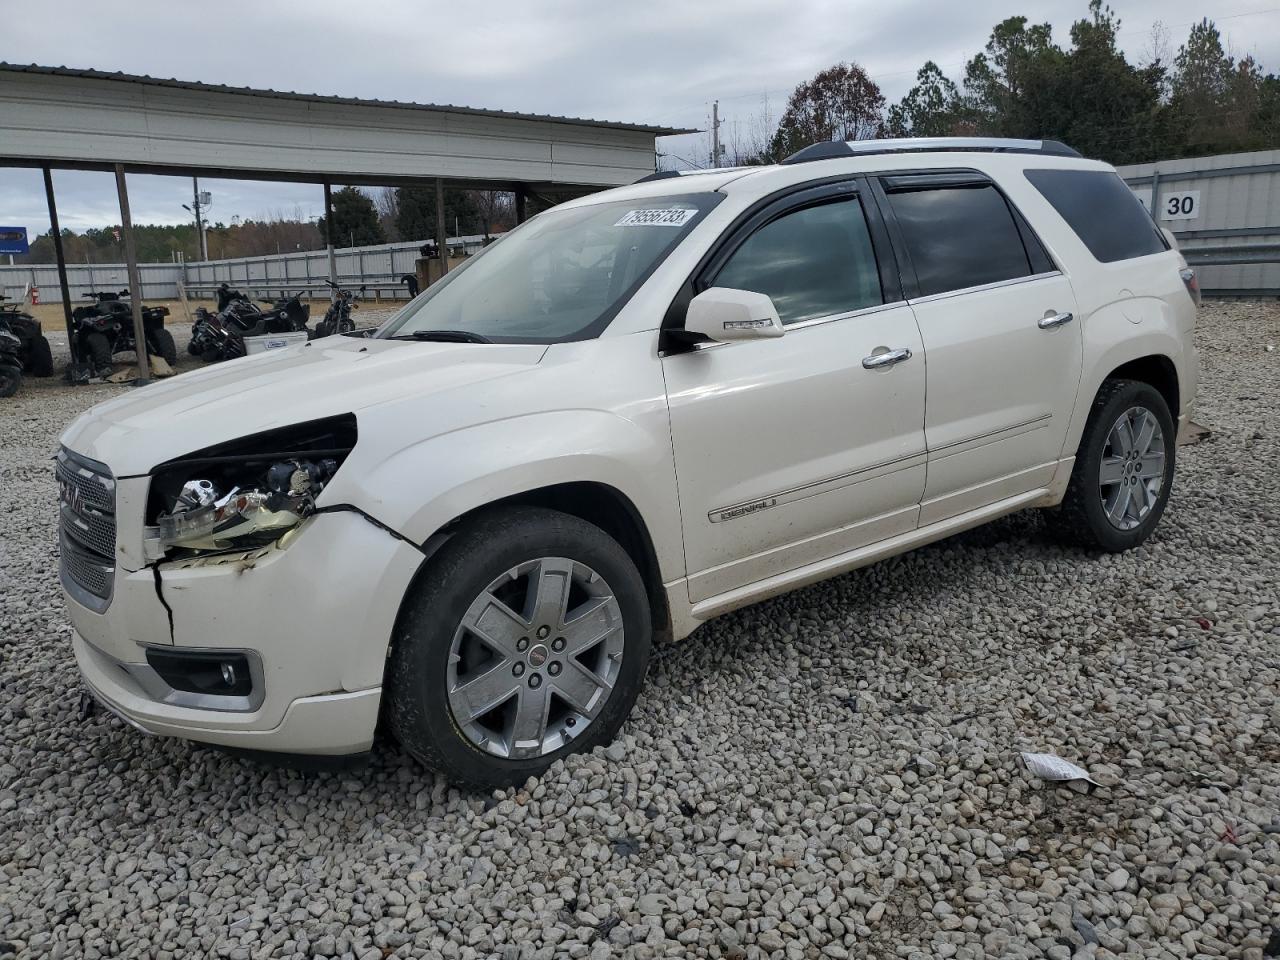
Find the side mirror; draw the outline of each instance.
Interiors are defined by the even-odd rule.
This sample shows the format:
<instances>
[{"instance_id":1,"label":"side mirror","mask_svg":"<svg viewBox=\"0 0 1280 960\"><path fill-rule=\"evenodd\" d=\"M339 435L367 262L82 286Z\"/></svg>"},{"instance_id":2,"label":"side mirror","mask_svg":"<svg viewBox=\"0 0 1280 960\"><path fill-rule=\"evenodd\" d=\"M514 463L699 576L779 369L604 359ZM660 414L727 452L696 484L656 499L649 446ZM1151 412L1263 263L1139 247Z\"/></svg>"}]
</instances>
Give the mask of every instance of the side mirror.
<instances>
[{"instance_id":1,"label":"side mirror","mask_svg":"<svg viewBox=\"0 0 1280 960\"><path fill-rule=\"evenodd\" d=\"M685 321L685 331L689 334L698 334L719 342L726 342L781 337L785 331L771 297L761 293L728 288L713 287L693 297L688 306Z\"/></svg>"}]
</instances>

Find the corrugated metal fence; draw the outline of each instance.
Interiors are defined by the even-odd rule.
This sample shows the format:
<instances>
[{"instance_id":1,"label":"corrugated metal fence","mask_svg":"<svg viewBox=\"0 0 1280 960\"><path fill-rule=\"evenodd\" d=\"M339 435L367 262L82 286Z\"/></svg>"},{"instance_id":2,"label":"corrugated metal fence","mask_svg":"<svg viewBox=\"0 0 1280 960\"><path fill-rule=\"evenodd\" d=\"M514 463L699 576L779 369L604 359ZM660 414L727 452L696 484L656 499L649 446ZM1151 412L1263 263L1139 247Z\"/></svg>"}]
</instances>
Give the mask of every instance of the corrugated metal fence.
<instances>
[{"instance_id":1,"label":"corrugated metal fence","mask_svg":"<svg viewBox=\"0 0 1280 960\"><path fill-rule=\"evenodd\" d=\"M169 300L178 297L178 282L185 282L191 297L205 294L222 281L247 292L267 294L273 291L312 289L317 296L327 295L328 257L325 249L265 256L190 263L146 263L138 265L144 299ZM334 252L339 283L355 287L365 285L369 296L407 299L407 289L400 281L402 276L413 273L424 241L339 249ZM0 265L0 299L18 297L29 284L37 285L42 303L62 300L56 266L50 265ZM68 277L71 299L78 300L89 291L121 289L129 285L125 264L68 264ZM467 236L450 239L450 249L474 253L482 247L484 236Z\"/></svg>"},{"instance_id":2,"label":"corrugated metal fence","mask_svg":"<svg viewBox=\"0 0 1280 960\"><path fill-rule=\"evenodd\" d=\"M1232 296L1280 296L1280 149L1123 166L1119 172L1160 225L1172 231L1189 262L1196 266L1202 289L1209 294Z\"/></svg>"}]
</instances>

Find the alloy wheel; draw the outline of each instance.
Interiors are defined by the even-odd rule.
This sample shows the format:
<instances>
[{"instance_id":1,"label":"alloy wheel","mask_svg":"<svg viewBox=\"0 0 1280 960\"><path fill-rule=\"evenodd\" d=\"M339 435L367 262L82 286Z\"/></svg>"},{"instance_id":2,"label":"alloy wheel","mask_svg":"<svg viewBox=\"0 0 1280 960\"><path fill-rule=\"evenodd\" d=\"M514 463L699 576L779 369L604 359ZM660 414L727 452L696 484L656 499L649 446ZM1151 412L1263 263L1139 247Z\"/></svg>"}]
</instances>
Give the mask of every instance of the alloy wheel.
<instances>
[{"instance_id":1,"label":"alloy wheel","mask_svg":"<svg viewBox=\"0 0 1280 960\"><path fill-rule=\"evenodd\" d=\"M586 565L564 557L544 557L521 563L494 579L471 603L454 636L448 660L446 682L450 709L457 725L475 746L494 755L513 760L539 757L556 751L583 734L605 705L620 671L625 642L622 613L614 593L602 576Z\"/></svg>"},{"instance_id":2,"label":"alloy wheel","mask_svg":"<svg viewBox=\"0 0 1280 960\"><path fill-rule=\"evenodd\" d=\"M1104 512L1109 522L1119 530L1130 530L1140 525L1158 502L1164 482L1165 466L1165 439L1158 419L1153 412L1144 407L1136 406L1128 409L1117 419L1108 434L1099 469L1099 491Z\"/></svg>"}]
</instances>

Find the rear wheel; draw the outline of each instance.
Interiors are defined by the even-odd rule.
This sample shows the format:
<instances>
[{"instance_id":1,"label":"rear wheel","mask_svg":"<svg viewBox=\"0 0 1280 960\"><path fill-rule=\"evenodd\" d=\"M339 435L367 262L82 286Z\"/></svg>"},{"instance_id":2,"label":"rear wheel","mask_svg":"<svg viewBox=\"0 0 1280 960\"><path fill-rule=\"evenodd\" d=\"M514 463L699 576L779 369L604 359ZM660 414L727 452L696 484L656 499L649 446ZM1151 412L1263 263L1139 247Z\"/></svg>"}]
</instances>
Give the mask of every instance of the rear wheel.
<instances>
[{"instance_id":1,"label":"rear wheel","mask_svg":"<svg viewBox=\"0 0 1280 960\"><path fill-rule=\"evenodd\" d=\"M50 343L44 336L38 334L32 339L28 358L26 362L26 369L32 376L43 377L52 376L54 369Z\"/></svg>"},{"instance_id":2,"label":"rear wheel","mask_svg":"<svg viewBox=\"0 0 1280 960\"><path fill-rule=\"evenodd\" d=\"M7 398L16 393L22 381L22 370L18 367L7 365L0 365L0 398Z\"/></svg>"},{"instance_id":3,"label":"rear wheel","mask_svg":"<svg viewBox=\"0 0 1280 960\"><path fill-rule=\"evenodd\" d=\"M153 331L150 335L153 345L158 354L173 368L177 363L177 351L175 341L171 333L166 329L161 328Z\"/></svg>"},{"instance_id":4,"label":"rear wheel","mask_svg":"<svg viewBox=\"0 0 1280 960\"><path fill-rule=\"evenodd\" d=\"M1082 546L1117 552L1137 547L1147 539L1158 522L1167 504L1174 475L1176 427L1163 396L1149 384L1128 380L1110 380L1098 392L1078 450L1072 475L1062 505L1045 513L1050 529L1062 539Z\"/></svg>"},{"instance_id":5,"label":"rear wheel","mask_svg":"<svg viewBox=\"0 0 1280 960\"><path fill-rule=\"evenodd\" d=\"M512 784L540 774L560 757L611 741L633 706L645 674L651 642L650 614L643 580L627 553L599 528L568 515L546 509L502 507L469 522L441 549L402 612L387 670L389 721L398 740L415 757L458 781L484 787Z\"/></svg>"}]
</instances>

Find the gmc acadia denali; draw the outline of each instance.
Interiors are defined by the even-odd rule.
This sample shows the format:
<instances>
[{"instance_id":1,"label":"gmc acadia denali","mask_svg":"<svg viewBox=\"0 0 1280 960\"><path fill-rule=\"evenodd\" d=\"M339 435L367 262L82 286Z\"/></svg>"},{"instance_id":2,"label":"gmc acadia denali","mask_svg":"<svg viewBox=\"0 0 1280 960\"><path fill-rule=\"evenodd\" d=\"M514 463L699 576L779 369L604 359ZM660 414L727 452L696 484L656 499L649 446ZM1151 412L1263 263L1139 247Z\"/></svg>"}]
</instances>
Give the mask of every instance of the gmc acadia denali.
<instances>
[{"instance_id":1,"label":"gmc acadia denali","mask_svg":"<svg viewBox=\"0 0 1280 960\"><path fill-rule=\"evenodd\" d=\"M64 431L59 454L61 569L79 668L97 700L145 731L253 751L338 756L368 751L380 716L408 752L462 782L488 786L524 781L564 755L609 741L634 705L654 641L683 638L709 618L1033 506L1062 537L1097 550L1125 551L1149 537L1170 497L1177 435L1197 394L1196 277L1113 169L1052 141L942 139L818 144L776 166L653 175L636 184L565 203L531 219L410 302L369 338L334 336L183 375L96 406Z\"/></svg>"}]
</instances>

